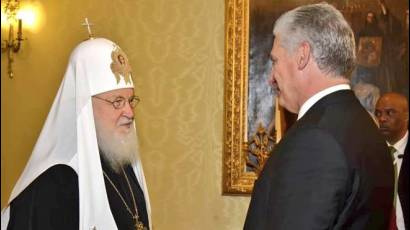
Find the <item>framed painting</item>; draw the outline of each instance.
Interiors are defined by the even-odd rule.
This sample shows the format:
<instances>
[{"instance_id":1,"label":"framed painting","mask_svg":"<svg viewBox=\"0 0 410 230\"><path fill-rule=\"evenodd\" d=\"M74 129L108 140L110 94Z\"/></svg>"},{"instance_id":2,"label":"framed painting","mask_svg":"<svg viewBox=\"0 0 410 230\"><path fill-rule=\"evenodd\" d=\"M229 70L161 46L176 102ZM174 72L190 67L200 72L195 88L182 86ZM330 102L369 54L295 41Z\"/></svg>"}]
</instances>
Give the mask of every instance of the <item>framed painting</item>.
<instances>
[{"instance_id":1,"label":"framed painting","mask_svg":"<svg viewBox=\"0 0 410 230\"><path fill-rule=\"evenodd\" d=\"M300 5L321 2L320 0L225 0L225 45L224 94L223 167L222 190L224 195L249 195L252 191L253 185L264 163L274 149L276 144L295 120L296 116L287 112L276 103L275 95L268 83L271 66L269 57L273 39L272 31L275 20L283 13ZM408 96L408 78L399 78L407 80L407 84L398 83L398 74L404 74L395 70L408 71L408 57L406 65L400 64L400 68L396 66L398 62L390 61L388 50L393 50L392 45L402 50L394 53L405 53L404 57L408 56L408 46L403 46L401 41L395 41L396 37L390 36L384 36L381 40L377 38L367 39L360 39L361 47L358 67L352 75L352 86L362 83L367 76L371 81L382 93L388 90L400 92ZM334 0L328 2L340 10L350 24L358 39L366 26L365 19L369 11L380 12L380 7L378 1L368 0L360 0L344 1ZM402 26L391 28L397 30L405 27L406 18L399 15L403 15L406 8L408 13L408 3L404 0L394 0L395 4L388 6L392 17L398 18L395 22ZM380 67L379 71L385 74L375 76L365 75L376 65ZM365 50L367 42L372 45L369 50ZM408 34L408 25L407 30L402 32L403 36ZM390 73L386 76L387 70L396 71ZM360 64L365 65L364 68L360 68ZM406 40L408 45L408 35Z\"/></svg>"},{"instance_id":2,"label":"framed painting","mask_svg":"<svg viewBox=\"0 0 410 230\"><path fill-rule=\"evenodd\" d=\"M380 64L382 47L382 37L360 37L357 52L357 63L360 65L367 67L375 67L379 65Z\"/></svg>"},{"instance_id":3,"label":"framed painting","mask_svg":"<svg viewBox=\"0 0 410 230\"><path fill-rule=\"evenodd\" d=\"M296 115L288 112L278 105L275 94L268 82L271 67L271 63L269 58L273 40L272 30L275 19L283 12L295 6L286 1L258 0L254 1L244 0L226 0L225 19L225 91L223 168L223 195L246 195L251 193L253 185L265 162L286 130L296 120Z\"/></svg>"},{"instance_id":4,"label":"framed painting","mask_svg":"<svg viewBox=\"0 0 410 230\"><path fill-rule=\"evenodd\" d=\"M276 142L280 139L285 127L284 119L273 115L285 113L280 107L276 106L274 94L267 82L266 73L270 70L269 53L272 37L268 38L268 43L265 42L265 47L249 46L250 43L256 43L258 39L249 35L249 0L238 1L226 0L225 43L225 84L224 139L223 194L250 194L255 180L269 154L273 149ZM265 68L258 68L262 61Z\"/></svg>"},{"instance_id":5,"label":"framed painting","mask_svg":"<svg viewBox=\"0 0 410 230\"><path fill-rule=\"evenodd\" d=\"M253 185L265 162L286 130L296 119L296 115L291 114L278 105L274 92L268 84L271 65L269 56L273 40L272 30L274 21L280 14L294 6L286 1L258 0L254 1L244 0L226 0L225 33L225 99L223 171L223 194L234 195L244 195L252 193Z\"/></svg>"}]
</instances>

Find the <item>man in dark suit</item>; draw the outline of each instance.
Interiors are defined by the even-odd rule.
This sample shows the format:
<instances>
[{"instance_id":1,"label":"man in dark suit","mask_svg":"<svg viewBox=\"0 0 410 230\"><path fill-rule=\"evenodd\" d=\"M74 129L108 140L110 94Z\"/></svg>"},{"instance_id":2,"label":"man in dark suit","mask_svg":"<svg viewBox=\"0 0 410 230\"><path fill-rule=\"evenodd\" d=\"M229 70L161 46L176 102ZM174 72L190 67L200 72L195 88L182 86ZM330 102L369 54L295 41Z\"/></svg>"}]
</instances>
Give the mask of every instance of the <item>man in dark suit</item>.
<instances>
[{"instance_id":1,"label":"man in dark suit","mask_svg":"<svg viewBox=\"0 0 410 230\"><path fill-rule=\"evenodd\" d=\"M379 124L379 129L385 138L390 149L394 159L393 164L395 168L395 176L397 183L395 194L394 205L395 209L393 215L391 226L391 229L406 230L410 229L409 217L409 159L408 130L409 110L407 98L403 95L393 92L382 95L376 103L375 115Z\"/></svg>"},{"instance_id":2,"label":"man in dark suit","mask_svg":"<svg viewBox=\"0 0 410 230\"><path fill-rule=\"evenodd\" d=\"M277 94L280 104L293 113L298 113L298 119L278 144L268 160L255 184L244 227L245 230L256 229L292 230L349 229L357 230L370 229L387 229L393 204L394 175L391 157L386 144L376 125L366 111L361 105L350 88L348 79L354 67L355 59L355 45L353 31L338 10L326 3L298 7L282 15L275 23L274 33L275 37L271 53L272 65L271 83Z\"/></svg>"}]
</instances>

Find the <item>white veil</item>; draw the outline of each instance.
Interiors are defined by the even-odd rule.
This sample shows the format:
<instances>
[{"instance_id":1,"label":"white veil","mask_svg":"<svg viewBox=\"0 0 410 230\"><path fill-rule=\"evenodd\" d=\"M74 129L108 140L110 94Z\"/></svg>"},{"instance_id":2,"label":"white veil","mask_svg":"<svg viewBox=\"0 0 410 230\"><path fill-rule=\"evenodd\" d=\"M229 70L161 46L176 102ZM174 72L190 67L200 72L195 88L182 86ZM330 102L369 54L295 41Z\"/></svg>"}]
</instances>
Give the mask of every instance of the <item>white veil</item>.
<instances>
[{"instance_id":1,"label":"white veil","mask_svg":"<svg viewBox=\"0 0 410 230\"><path fill-rule=\"evenodd\" d=\"M65 75L42 130L29 160L22 174L16 184L9 199L7 207L2 211L1 220L1 230L6 229L9 220L10 202L15 198L32 182L41 174L49 168L57 164L68 165L76 171L79 181L79 229L84 230L94 229L101 230L112 230L117 228L108 202L100 160L95 129L91 96L104 92L116 89L134 87L132 81L126 81L122 75L118 83L110 67L112 60L111 54L115 48L120 48L114 43L102 37L81 42L72 52ZM152 230L150 201L140 158L138 156L138 161L132 166L144 193L150 226Z\"/></svg>"}]
</instances>

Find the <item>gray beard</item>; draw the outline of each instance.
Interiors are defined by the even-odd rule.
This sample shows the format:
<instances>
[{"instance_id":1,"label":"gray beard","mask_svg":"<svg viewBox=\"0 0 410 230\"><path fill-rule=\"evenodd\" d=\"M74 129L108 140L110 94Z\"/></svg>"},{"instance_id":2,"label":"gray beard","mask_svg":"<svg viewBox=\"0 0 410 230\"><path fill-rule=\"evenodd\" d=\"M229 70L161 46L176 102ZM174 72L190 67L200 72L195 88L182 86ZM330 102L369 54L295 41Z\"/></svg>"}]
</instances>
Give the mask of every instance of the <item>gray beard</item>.
<instances>
[{"instance_id":1,"label":"gray beard","mask_svg":"<svg viewBox=\"0 0 410 230\"><path fill-rule=\"evenodd\" d=\"M133 127L130 128L130 132L124 135L119 134L115 132L112 132L101 127L96 123L96 129L98 145L100 150L100 154L105 160L108 164L115 172L120 173L123 166L132 164L136 162L138 158L138 139L135 128Z\"/></svg>"}]
</instances>

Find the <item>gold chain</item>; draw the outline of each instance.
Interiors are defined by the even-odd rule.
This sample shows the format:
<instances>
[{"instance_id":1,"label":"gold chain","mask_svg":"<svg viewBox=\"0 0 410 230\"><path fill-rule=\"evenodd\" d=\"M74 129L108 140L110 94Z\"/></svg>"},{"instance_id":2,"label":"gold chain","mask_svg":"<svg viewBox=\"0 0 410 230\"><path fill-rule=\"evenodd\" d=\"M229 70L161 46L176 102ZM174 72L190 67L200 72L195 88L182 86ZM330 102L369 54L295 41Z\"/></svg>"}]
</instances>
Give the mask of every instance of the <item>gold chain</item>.
<instances>
[{"instance_id":1,"label":"gold chain","mask_svg":"<svg viewBox=\"0 0 410 230\"><path fill-rule=\"evenodd\" d=\"M123 173L125 177L130 191L134 206L135 212L135 216L137 219L138 221L139 217L139 214L137 209L136 202L134 196L134 195L131 188L130 183L126 174L122 166L121 168Z\"/></svg>"},{"instance_id":2,"label":"gold chain","mask_svg":"<svg viewBox=\"0 0 410 230\"><path fill-rule=\"evenodd\" d=\"M142 229L140 230L146 229L143 224L139 219L138 209L137 208L135 199L127 176L123 168L121 167L123 173L126 179L131 195L134 204L135 212L135 216L131 211L131 210L125 201L125 200L115 185L109 177L105 172L103 169L104 176L108 179L108 180L121 199L127 210L135 221L135 226L137 230Z\"/></svg>"}]
</instances>

